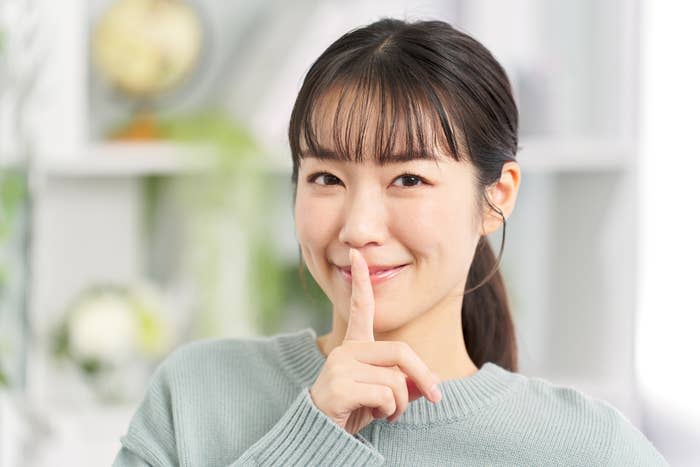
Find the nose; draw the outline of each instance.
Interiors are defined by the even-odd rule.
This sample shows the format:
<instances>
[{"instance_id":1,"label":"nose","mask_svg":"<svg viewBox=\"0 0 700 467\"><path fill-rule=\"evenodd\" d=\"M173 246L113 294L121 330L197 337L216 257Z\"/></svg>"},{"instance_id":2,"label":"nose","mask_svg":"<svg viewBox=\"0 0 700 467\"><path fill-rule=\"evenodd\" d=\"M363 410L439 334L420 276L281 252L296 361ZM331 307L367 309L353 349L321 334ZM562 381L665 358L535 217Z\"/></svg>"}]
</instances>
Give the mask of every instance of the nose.
<instances>
[{"instance_id":1,"label":"nose","mask_svg":"<svg viewBox=\"0 0 700 467\"><path fill-rule=\"evenodd\" d=\"M369 244L375 244L380 245L384 243L387 235L386 218L386 209L379 193L369 190L357 192L347 198L344 207L343 225L339 233L339 240L346 246L359 249Z\"/></svg>"}]
</instances>

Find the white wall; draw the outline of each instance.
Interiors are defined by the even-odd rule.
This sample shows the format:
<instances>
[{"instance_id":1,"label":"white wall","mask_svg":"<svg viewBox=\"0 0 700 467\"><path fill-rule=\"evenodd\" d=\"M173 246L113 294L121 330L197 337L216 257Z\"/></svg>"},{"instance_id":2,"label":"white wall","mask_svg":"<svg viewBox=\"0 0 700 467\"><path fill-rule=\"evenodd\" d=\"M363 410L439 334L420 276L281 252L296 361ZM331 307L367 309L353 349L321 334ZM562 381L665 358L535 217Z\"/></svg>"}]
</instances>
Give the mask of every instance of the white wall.
<instances>
[{"instance_id":1,"label":"white wall","mask_svg":"<svg viewBox=\"0 0 700 467\"><path fill-rule=\"evenodd\" d=\"M637 350L638 354L637 366L642 393L647 407L646 426L672 465L697 465L700 455L700 375L697 370L700 353L700 303L698 292L700 277L700 194L698 180L700 176L700 150L697 142L700 101L700 57L695 49L700 42L700 30L697 26L700 8L696 2L645 1L642 28L642 71L640 161L640 181L638 195L640 200L639 243L640 278L638 291L639 311Z\"/></svg>"}]
</instances>

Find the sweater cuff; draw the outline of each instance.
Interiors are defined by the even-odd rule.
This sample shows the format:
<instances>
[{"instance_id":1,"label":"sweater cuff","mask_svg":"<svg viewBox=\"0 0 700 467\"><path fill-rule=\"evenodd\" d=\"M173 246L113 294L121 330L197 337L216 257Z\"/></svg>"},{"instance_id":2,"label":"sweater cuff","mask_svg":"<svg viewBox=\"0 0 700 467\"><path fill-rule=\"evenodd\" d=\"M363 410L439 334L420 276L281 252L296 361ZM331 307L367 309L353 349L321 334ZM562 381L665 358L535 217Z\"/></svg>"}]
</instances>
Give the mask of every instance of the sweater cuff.
<instances>
[{"instance_id":1,"label":"sweater cuff","mask_svg":"<svg viewBox=\"0 0 700 467\"><path fill-rule=\"evenodd\" d=\"M272 429L247 450L237 462L242 462L246 458L254 461L256 465L283 465L288 466L335 465L378 466L384 464L384 457L372 444L359 434L352 435L340 427L316 407L311 398L308 388L303 388L293 403Z\"/></svg>"}]
</instances>

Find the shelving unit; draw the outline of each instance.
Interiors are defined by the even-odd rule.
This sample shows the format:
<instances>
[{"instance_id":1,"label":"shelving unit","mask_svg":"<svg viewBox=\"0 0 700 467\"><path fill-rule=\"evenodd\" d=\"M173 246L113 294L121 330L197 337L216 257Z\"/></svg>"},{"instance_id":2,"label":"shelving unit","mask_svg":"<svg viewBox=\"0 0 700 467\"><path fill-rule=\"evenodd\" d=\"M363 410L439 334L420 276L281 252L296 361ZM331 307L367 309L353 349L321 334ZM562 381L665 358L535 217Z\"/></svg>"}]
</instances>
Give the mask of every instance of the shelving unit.
<instances>
[{"instance_id":1,"label":"shelving unit","mask_svg":"<svg viewBox=\"0 0 700 467\"><path fill-rule=\"evenodd\" d=\"M77 158L40 161L35 169L42 175L53 178L122 178L154 176L172 176L202 173L215 168L215 149L209 145L193 146L169 142L142 142L138 143L103 143L90 146ZM544 138L527 138L521 141L518 159L523 171L530 173L567 173L626 170L635 148L631 142L617 141L563 140L557 141ZM291 176L292 166L290 158L261 161L260 169L270 175ZM288 147L278 148L276 154L288 153Z\"/></svg>"},{"instance_id":2,"label":"shelving unit","mask_svg":"<svg viewBox=\"0 0 700 467\"><path fill-rule=\"evenodd\" d=\"M513 9L485 0L445 3L445 17L482 40L502 60L513 79L524 125L518 157L524 174L516 208L508 223L502 268L512 300L523 373L582 389L592 396L610 401L639 427L641 416L635 393L634 358L635 284L635 202L636 165L634 88L636 63L635 6L633 0L588 1L568 16L558 18L556 0L525 0ZM145 242L143 225L144 181L153 175L173 181L212 169L213 148L165 143L102 143L88 132L91 108L88 63L60 60L47 71L58 76L57 83L70 83L70 93L54 98L57 105L85 103L85 114L71 115L63 124L71 129L54 152L44 149L36 168L42 182L38 188L34 217L33 285L30 315L34 336L44 337L70 298L94 280L129 281L152 272L147 243L173 253L161 270L174 274L165 278L176 289L179 228L187 216L166 189L158 237ZM68 419L69 388L56 387L54 372L41 347L31 349L28 396L55 415L59 426ZM287 146L280 146L269 152L281 156L261 163L262 170L281 184L277 204L269 209L277 214L280 247L294 261L296 253L289 194L291 169ZM246 309L245 269L233 259L226 272L228 297L237 297L232 309ZM57 26L66 36L64 47L85 47L87 30L84 17L72 21L67 15ZM250 334L245 314L232 316L225 334ZM114 432L103 434L106 440L125 428L123 416L104 413ZM299 75L280 73L280 80L297 83ZM500 230L489 238L496 252L500 245ZM51 148L51 138L61 129L53 129L40 147ZM95 408L85 419L100 419L100 408ZM555 41L570 26L571 35ZM546 111L541 115L535 113L540 102ZM88 17L91 9L74 8ZM551 94L538 92L550 86ZM308 37L315 37L312 23ZM269 95L281 95L271 88Z\"/></svg>"},{"instance_id":3,"label":"shelving unit","mask_svg":"<svg viewBox=\"0 0 700 467\"><path fill-rule=\"evenodd\" d=\"M200 172L210 170L215 162L215 150L208 146L187 145L170 142L130 142L120 143L111 142L90 145L77 157L54 160L47 159L39 162L37 170L50 177L74 177L79 178L98 177L133 177L155 175L165 176Z\"/></svg>"}]
</instances>

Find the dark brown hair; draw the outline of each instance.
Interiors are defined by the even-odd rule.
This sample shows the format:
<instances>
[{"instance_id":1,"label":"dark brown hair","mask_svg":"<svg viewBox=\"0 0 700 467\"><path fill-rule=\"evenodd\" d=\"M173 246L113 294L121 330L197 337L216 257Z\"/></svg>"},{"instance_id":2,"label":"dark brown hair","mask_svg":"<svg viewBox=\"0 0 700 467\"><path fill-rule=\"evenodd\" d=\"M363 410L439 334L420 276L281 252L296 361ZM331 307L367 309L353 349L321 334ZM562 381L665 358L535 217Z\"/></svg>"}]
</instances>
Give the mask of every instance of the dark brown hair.
<instances>
[{"instance_id":1,"label":"dark brown hair","mask_svg":"<svg viewBox=\"0 0 700 467\"><path fill-rule=\"evenodd\" d=\"M411 22L389 18L383 18L371 24L351 30L332 43L310 67L299 92L291 114L288 136L293 162L292 182L296 192L299 164L305 150L317 154L329 150L318 143L315 113L324 97L338 96L333 124L333 158L361 163L363 154L369 152L379 164L394 157L398 130L404 137L402 151L409 158L437 158L432 148L438 145L455 160L469 162L475 166L478 214L486 203L503 218L503 233L498 261L484 235L479 240L467 278L462 308L462 327L468 355L479 368L487 361L517 372L517 346L507 293L499 268L504 245L506 220L502 212L487 199L486 188L499 180L504 162L515 161L518 139L518 113L508 78L503 68L481 43L445 22L436 20ZM364 144L370 115L377 117L373 150L365 151ZM337 123L339 116L354 116L341 124Z\"/></svg>"}]
</instances>

